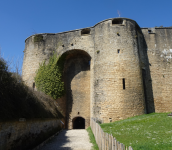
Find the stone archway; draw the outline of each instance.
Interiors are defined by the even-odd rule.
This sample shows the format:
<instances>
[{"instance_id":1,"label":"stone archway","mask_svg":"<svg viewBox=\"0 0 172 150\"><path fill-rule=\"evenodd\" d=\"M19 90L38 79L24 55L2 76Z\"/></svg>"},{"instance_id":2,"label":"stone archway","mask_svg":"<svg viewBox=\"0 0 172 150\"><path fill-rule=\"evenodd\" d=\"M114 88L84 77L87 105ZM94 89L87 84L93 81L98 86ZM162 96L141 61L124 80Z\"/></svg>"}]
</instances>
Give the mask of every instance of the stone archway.
<instances>
[{"instance_id":1,"label":"stone archway","mask_svg":"<svg viewBox=\"0 0 172 150\"><path fill-rule=\"evenodd\" d=\"M66 128L69 129L73 129L73 118L81 116L84 118L84 128L89 126L90 122L90 63L91 59L90 55L86 52L82 50L71 50L66 52L62 55L65 55L65 61L63 75L63 79L65 84L66 98ZM82 121L82 119L77 118L76 121Z\"/></svg>"},{"instance_id":2,"label":"stone archway","mask_svg":"<svg viewBox=\"0 0 172 150\"><path fill-rule=\"evenodd\" d=\"M81 117L75 117L72 121L73 125L73 129L85 129L85 119Z\"/></svg>"}]
</instances>

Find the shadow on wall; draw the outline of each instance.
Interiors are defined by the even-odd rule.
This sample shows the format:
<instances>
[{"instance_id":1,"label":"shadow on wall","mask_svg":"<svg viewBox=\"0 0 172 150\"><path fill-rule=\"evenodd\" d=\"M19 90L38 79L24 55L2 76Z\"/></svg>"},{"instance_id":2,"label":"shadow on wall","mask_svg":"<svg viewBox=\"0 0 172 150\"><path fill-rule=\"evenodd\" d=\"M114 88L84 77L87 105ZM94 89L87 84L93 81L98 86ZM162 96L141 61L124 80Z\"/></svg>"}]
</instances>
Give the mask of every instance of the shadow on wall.
<instances>
[{"instance_id":1,"label":"shadow on wall","mask_svg":"<svg viewBox=\"0 0 172 150\"><path fill-rule=\"evenodd\" d=\"M84 73L80 76L76 76L80 73L84 71L89 71L90 69L90 62L91 58L88 53L82 50L72 50L62 54L67 56L66 57L64 68L63 77L65 85L66 95L66 124L65 128L67 129L68 128L69 120L71 120L70 115L72 111L73 104L73 100L74 96L78 98L76 100L78 104L81 104L80 100L82 100L85 96L80 89L83 87L80 88L82 81L86 78L84 78L86 74ZM73 87L73 89L72 90L71 83L73 79L75 79Z\"/></svg>"},{"instance_id":2,"label":"shadow on wall","mask_svg":"<svg viewBox=\"0 0 172 150\"><path fill-rule=\"evenodd\" d=\"M33 120L16 121L18 120L5 122L0 122L0 127L1 125L2 130L0 130L0 150L29 150L35 148L35 147L43 142L56 133L61 130L61 124L60 120L54 119L31 119Z\"/></svg>"},{"instance_id":3,"label":"shadow on wall","mask_svg":"<svg viewBox=\"0 0 172 150\"><path fill-rule=\"evenodd\" d=\"M153 95L152 82L151 78L150 69L149 65L150 65L148 57L147 50L148 48L143 34L139 26L137 28L137 34L138 50L140 51L138 51L141 63L140 63L142 71L143 86L144 90L145 99L146 111L147 113L151 113L155 112L154 100Z\"/></svg>"}]
</instances>

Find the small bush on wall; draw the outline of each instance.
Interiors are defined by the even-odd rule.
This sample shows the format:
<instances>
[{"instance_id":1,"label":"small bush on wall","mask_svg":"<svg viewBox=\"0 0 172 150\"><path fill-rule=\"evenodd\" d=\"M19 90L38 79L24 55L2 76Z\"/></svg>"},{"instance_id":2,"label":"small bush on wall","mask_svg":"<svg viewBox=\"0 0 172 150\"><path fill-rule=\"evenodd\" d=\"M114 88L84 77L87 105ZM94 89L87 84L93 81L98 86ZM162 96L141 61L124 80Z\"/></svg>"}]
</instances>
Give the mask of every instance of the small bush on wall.
<instances>
[{"instance_id":1,"label":"small bush on wall","mask_svg":"<svg viewBox=\"0 0 172 150\"><path fill-rule=\"evenodd\" d=\"M43 41L43 36L41 35L35 35L34 38L34 42L39 42Z\"/></svg>"},{"instance_id":2,"label":"small bush on wall","mask_svg":"<svg viewBox=\"0 0 172 150\"><path fill-rule=\"evenodd\" d=\"M39 69L37 71L35 79L35 82L37 89L41 91L55 99L59 98L63 96L65 92L64 89L64 82L62 82L62 74L64 66L65 56L66 55L60 56L62 57L57 57L57 55L55 52L52 57L50 57L48 64L45 64L45 60L42 64L41 63Z\"/></svg>"}]
</instances>

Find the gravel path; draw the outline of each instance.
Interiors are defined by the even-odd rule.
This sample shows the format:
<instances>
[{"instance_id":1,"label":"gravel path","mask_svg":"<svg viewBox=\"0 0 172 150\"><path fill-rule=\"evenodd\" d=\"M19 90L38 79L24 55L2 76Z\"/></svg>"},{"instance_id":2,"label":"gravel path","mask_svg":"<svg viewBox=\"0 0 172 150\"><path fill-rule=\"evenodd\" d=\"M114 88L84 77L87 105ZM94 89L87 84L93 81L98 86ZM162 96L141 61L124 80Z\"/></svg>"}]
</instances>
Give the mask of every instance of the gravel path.
<instances>
[{"instance_id":1,"label":"gravel path","mask_svg":"<svg viewBox=\"0 0 172 150\"><path fill-rule=\"evenodd\" d=\"M60 132L58 136L56 136L45 144L44 146L39 149L44 150L91 150L92 145L89 141L89 139L88 132L84 129L80 129L76 130L64 130L61 132Z\"/></svg>"}]
</instances>

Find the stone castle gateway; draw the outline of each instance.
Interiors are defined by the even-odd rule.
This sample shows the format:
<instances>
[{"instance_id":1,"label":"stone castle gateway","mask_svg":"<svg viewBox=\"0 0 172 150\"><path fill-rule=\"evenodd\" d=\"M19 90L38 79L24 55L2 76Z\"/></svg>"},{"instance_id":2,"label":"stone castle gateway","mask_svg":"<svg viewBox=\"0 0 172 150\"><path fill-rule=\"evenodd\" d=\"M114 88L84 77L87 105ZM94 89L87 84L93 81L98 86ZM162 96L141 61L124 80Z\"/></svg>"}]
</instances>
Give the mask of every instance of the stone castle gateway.
<instances>
[{"instance_id":1,"label":"stone castle gateway","mask_svg":"<svg viewBox=\"0 0 172 150\"><path fill-rule=\"evenodd\" d=\"M28 86L33 87L34 83L35 72L39 67L39 63L41 63L45 60L48 61L54 50L59 55L67 55L65 61L65 65L63 73L63 77L66 92L65 96L56 100L65 118L65 125L67 129L80 128L87 128L90 124L90 118L93 117L98 119L103 122L109 122L147 113L156 112L168 112L172 111L172 99L171 95L172 89L172 33L172 28L140 28L138 24L133 20L126 18L113 18L99 22L93 27L76 30L54 34L46 33L40 34L43 38L43 40L39 42L34 42L35 35L28 37L25 42L23 69L22 75L23 79Z\"/></svg>"}]
</instances>

